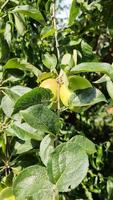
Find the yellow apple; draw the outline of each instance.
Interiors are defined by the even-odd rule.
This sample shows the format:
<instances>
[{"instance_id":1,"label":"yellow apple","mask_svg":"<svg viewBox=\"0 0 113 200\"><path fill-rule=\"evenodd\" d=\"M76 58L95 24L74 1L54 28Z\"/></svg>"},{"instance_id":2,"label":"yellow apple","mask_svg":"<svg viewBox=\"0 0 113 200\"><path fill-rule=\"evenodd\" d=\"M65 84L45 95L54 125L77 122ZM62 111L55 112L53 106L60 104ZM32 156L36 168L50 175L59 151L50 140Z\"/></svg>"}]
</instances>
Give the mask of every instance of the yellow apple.
<instances>
[{"instance_id":1,"label":"yellow apple","mask_svg":"<svg viewBox=\"0 0 113 200\"><path fill-rule=\"evenodd\" d=\"M50 89L53 94L53 98L52 99L53 101L57 100L58 86L56 79L50 78L45 80L40 84L40 87Z\"/></svg>"},{"instance_id":2,"label":"yellow apple","mask_svg":"<svg viewBox=\"0 0 113 200\"><path fill-rule=\"evenodd\" d=\"M70 98L73 93L65 84L62 84L60 88L60 98L62 102L65 106L69 106L69 102Z\"/></svg>"}]
</instances>

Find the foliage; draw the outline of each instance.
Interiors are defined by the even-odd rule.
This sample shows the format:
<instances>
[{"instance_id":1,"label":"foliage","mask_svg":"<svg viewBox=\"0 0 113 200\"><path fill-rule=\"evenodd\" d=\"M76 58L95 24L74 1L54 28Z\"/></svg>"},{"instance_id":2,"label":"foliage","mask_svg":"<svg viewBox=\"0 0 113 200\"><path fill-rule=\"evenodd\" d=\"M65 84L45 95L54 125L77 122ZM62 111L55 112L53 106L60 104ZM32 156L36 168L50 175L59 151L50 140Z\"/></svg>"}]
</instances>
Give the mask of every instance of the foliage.
<instances>
[{"instance_id":1,"label":"foliage","mask_svg":"<svg viewBox=\"0 0 113 200\"><path fill-rule=\"evenodd\" d=\"M112 159L113 139L113 119L112 115L113 111L113 69L112 65L113 53L113 29L112 25L113 13L112 15L113 4L112 0L73 0L70 7L70 12L68 20L68 25L57 25L57 21L61 23L56 17L56 2L49 0L11 0L3 1L0 2L0 198L4 200L6 199L29 200L73 200L77 199L100 200L112 200L113 182L113 163ZM39 87L44 80L49 80L51 79L56 80L57 94L55 100L51 88Z\"/></svg>"}]
</instances>

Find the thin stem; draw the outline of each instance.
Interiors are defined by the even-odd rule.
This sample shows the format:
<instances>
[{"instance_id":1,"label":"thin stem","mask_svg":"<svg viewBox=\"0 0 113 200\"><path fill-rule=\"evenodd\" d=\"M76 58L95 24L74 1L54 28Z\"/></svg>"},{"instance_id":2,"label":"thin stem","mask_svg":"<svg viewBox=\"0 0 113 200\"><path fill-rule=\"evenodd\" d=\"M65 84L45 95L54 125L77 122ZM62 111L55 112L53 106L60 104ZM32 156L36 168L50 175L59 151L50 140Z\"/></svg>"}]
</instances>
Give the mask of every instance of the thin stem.
<instances>
[{"instance_id":1,"label":"thin stem","mask_svg":"<svg viewBox=\"0 0 113 200\"><path fill-rule=\"evenodd\" d=\"M55 0L53 2L53 24L55 31L55 45L57 53L57 58L59 62L60 56L59 46L58 39L58 35L57 28L56 19L55 6Z\"/></svg>"},{"instance_id":2,"label":"thin stem","mask_svg":"<svg viewBox=\"0 0 113 200\"><path fill-rule=\"evenodd\" d=\"M55 5L55 0L53 0L53 14L52 12L53 16L52 15L53 19L53 24L55 31L54 40L55 38L55 46L57 54L57 59L59 63L60 58L60 54L59 47L58 38L57 25L56 20ZM58 110L57 114L58 112L58 117L60 117L60 85L59 76L57 80L58 86L57 101L57 112Z\"/></svg>"},{"instance_id":3,"label":"thin stem","mask_svg":"<svg viewBox=\"0 0 113 200\"><path fill-rule=\"evenodd\" d=\"M1 10L5 9L4 8L10 0L6 0L4 4L1 6Z\"/></svg>"}]
</instances>

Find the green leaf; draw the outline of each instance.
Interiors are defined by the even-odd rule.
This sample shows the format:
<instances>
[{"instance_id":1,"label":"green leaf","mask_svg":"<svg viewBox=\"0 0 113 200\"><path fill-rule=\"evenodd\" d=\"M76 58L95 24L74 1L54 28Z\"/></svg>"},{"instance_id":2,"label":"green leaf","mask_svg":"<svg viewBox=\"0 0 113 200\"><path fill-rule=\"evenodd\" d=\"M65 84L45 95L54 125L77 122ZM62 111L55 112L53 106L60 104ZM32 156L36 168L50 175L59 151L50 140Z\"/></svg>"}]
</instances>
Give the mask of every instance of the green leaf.
<instances>
[{"instance_id":1,"label":"green leaf","mask_svg":"<svg viewBox=\"0 0 113 200\"><path fill-rule=\"evenodd\" d=\"M106 63L92 62L85 62L87 63L82 63L76 66L71 69L71 73L75 73L75 74L83 72L94 72L98 73L98 72L106 74L113 80L113 68L110 64Z\"/></svg>"},{"instance_id":2,"label":"green leaf","mask_svg":"<svg viewBox=\"0 0 113 200\"><path fill-rule=\"evenodd\" d=\"M107 190L108 196L108 200L112 200L113 198L113 177L111 175L109 178L108 176L107 185Z\"/></svg>"},{"instance_id":3,"label":"green leaf","mask_svg":"<svg viewBox=\"0 0 113 200\"><path fill-rule=\"evenodd\" d=\"M5 93L6 93L13 102L17 101L19 98L19 97L28 92L31 90L30 88L18 85L14 86L10 88L4 88Z\"/></svg>"},{"instance_id":4,"label":"green leaf","mask_svg":"<svg viewBox=\"0 0 113 200\"><path fill-rule=\"evenodd\" d=\"M5 41L3 37L0 37L0 62L4 62L2 63L6 62L9 57L10 50L8 44L6 40Z\"/></svg>"},{"instance_id":5,"label":"green leaf","mask_svg":"<svg viewBox=\"0 0 113 200\"><path fill-rule=\"evenodd\" d=\"M51 183L50 182L47 175L46 169L47 168L43 167L36 165L35 165L30 167L29 167L22 171L19 175L14 182L13 186L13 190L14 194L15 195L17 200L27 199L38 200L51 200L56 199L56 195L55 186Z\"/></svg>"},{"instance_id":6,"label":"green leaf","mask_svg":"<svg viewBox=\"0 0 113 200\"><path fill-rule=\"evenodd\" d=\"M81 148L88 154L94 154L96 151L95 144L87 138L83 136L79 135L72 137L71 140L69 140L70 143L74 143L72 145L74 144L76 146L77 145L81 147L79 148Z\"/></svg>"},{"instance_id":7,"label":"green leaf","mask_svg":"<svg viewBox=\"0 0 113 200\"><path fill-rule=\"evenodd\" d=\"M6 69L19 69L23 71L30 71L31 72L38 77L40 73L41 73L39 69L36 68L36 67L29 63L19 58L13 58L9 60L8 60L6 64L3 66L5 70Z\"/></svg>"},{"instance_id":8,"label":"green leaf","mask_svg":"<svg viewBox=\"0 0 113 200\"><path fill-rule=\"evenodd\" d=\"M57 64L57 59L55 55L56 54L51 54L47 53L45 54L44 55L42 61L45 66L50 69L54 70Z\"/></svg>"},{"instance_id":9,"label":"green leaf","mask_svg":"<svg viewBox=\"0 0 113 200\"><path fill-rule=\"evenodd\" d=\"M59 131L60 127L60 123L59 119L55 113L49 109L47 108L48 107L40 104L38 105L32 106L27 109L23 111L21 111L21 113L24 119L28 124L34 128L45 132L57 134Z\"/></svg>"},{"instance_id":10,"label":"green leaf","mask_svg":"<svg viewBox=\"0 0 113 200\"><path fill-rule=\"evenodd\" d=\"M113 98L113 82L110 80L109 79L106 83L107 90L109 95L111 98L112 100Z\"/></svg>"},{"instance_id":11,"label":"green leaf","mask_svg":"<svg viewBox=\"0 0 113 200\"><path fill-rule=\"evenodd\" d=\"M70 76L69 79L69 86L68 87L72 90L76 90L88 88L93 86L91 84L86 78L80 76L74 75L76 76Z\"/></svg>"},{"instance_id":12,"label":"green leaf","mask_svg":"<svg viewBox=\"0 0 113 200\"><path fill-rule=\"evenodd\" d=\"M23 36L25 34L26 30L25 22L24 21L21 15L17 13L12 14L14 15L15 22L15 26L17 30L18 33Z\"/></svg>"},{"instance_id":13,"label":"green leaf","mask_svg":"<svg viewBox=\"0 0 113 200\"><path fill-rule=\"evenodd\" d=\"M42 24L44 24L45 21L40 11L39 10L39 9L34 8L28 5L24 5L20 6L14 7L16 8L12 11L14 12L18 12L22 14L32 18Z\"/></svg>"},{"instance_id":14,"label":"green leaf","mask_svg":"<svg viewBox=\"0 0 113 200\"><path fill-rule=\"evenodd\" d=\"M74 110L74 108L84 106L90 106L103 101L106 102L105 96L103 94L99 89L93 88L86 88L88 89L79 90L75 92L71 95L71 97L69 101L69 108L72 110Z\"/></svg>"},{"instance_id":15,"label":"green leaf","mask_svg":"<svg viewBox=\"0 0 113 200\"><path fill-rule=\"evenodd\" d=\"M88 57L93 55L92 47L87 43L83 40L82 39L81 46L83 55Z\"/></svg>"},{"instance_id":16,"label":"green leaf","mask_svg":"<svg viewBox=\"0 0 113 200\"><path fill-rule=\"evenodd\" d=\"M63 57L61 61L61 64L64 69L66 66L70 66L68 67L70 68L73 66L74 62L72 55L68 53L66 53Z\"/></svg>"},{"instance_id":17,"label":"green leaf","mask_svg":"<svg viewBox=\"0 0 113 200\"><path fill-rule=\"evenodd\" d=\"M29 107L37 104L41 104L48 105L50 102L50 100L52 96L51 91L43 88L35 88L33 89L29 92L24 94L24 95L19 98L15 104L14 109L14 113L19 112L17 111L23 110Z\"/></svg>"},{"instance_id":18,"label":"green leaf","mask_svg":"<svg viewBox=\"0 0 113 200\"><path fill-rule=\"evenodd\" d=\"M40 147L40 155L41 159L45 166L47 166L48 161L52 152L53 152L54 148L54 137L52 135L49 135L45 136L41 142Z\"/></svg>"},{"instance_id":19,"label":"green leaf","mask_svg":"<svg viewBox=\"0 0 113 200\"><path fill-rule=\"evenodd\" d=\"M1 107L3 111L7 117L11 117L12 114L14 109L14 102L9 98L10 97L6 95L6 96L3 97L1 103Z\"/></svg>"},{"instance_id":20,"label":"green leaf","mask_svg":"<svg viewBox=\"0 0 113 200\"><path fill-rule=\"evenodd\" d=\"M33 150L33 146L31 140L25 140L27 141L18 140L20 141L16 141L14 148L14 152L17 154L22 154L26 152L31 150L32 148Z\"/></svg>"},{"instance_id":21,"label":"green leaf","mask_svg":"<svg viewBox=\"0 0 113 200\"><path fill-rule=\"evenodd\" d=\"M26 123L23 123L21 124L17 122L14 122L11 126L11 130L13 131L14 135L15 135L22 140L26 140L24 141L28 140L33 139L40 141L43 139L43 133L33 128Z\"/></svg>"},{"instance_id":22,"label":"green leaf","mask_svg":"<svg viewBox=\"0 0 113 200\"><path fill-rule=\"evenodd\" d=\"M80 8L77 3L76 0L73 0L71 5L69 18L69 22L68 23L70 26L73 25L80 12Z\"/></svg>"},{"instance_id":23,"label":"green leaf","mask_svg":"<svg viewBox=\"0 0 113 200\"><path fill-rule=\"evenodd\" d=\"M48 163L47 168L49 177L52 183L53 182L58 187L58 191L61 192L66 192L71 190L77 187L82 181L86 175L87 174L88 166L88 158L86 153L81 149L79 145L76 146L71 143L69 143L67 142L56 147L55 151L51 154L51 157Z\"/></svg>"},{"instance_id":24,"label":"green leaf","mask_svg":"<svg viewBox=\"0 0 113 200\"><path fill-rule=\"evenodd\" d=\"M55 29L51 26L46 26L42 29L41 34L42 39L44 39L54 35L55 31Z\"/></svg>"}]
</instances>

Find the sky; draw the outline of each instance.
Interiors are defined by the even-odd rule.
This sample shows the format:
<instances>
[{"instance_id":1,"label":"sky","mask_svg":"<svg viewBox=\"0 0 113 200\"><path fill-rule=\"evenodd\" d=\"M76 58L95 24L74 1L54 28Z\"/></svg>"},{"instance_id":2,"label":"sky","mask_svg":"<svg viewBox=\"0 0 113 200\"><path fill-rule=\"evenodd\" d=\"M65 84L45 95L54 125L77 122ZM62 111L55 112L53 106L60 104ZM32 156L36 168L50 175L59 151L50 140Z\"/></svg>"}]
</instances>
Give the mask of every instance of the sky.
<instances>
[{"instance_id":1,"label":"sky","mask_svg":"<svg viewBox=\"0 0 113 200\"><path fill-rule=\"evenodd\" d=\"M65 26L66 25L68 20L67 20L69 16L69 11L72 0L62 0L62 1L61 5L62 9L58 9L57 12L57 19L63 19L62 20L62 22L59 20L60 26L61 27Z\"/></svg>"}]
</instances>

